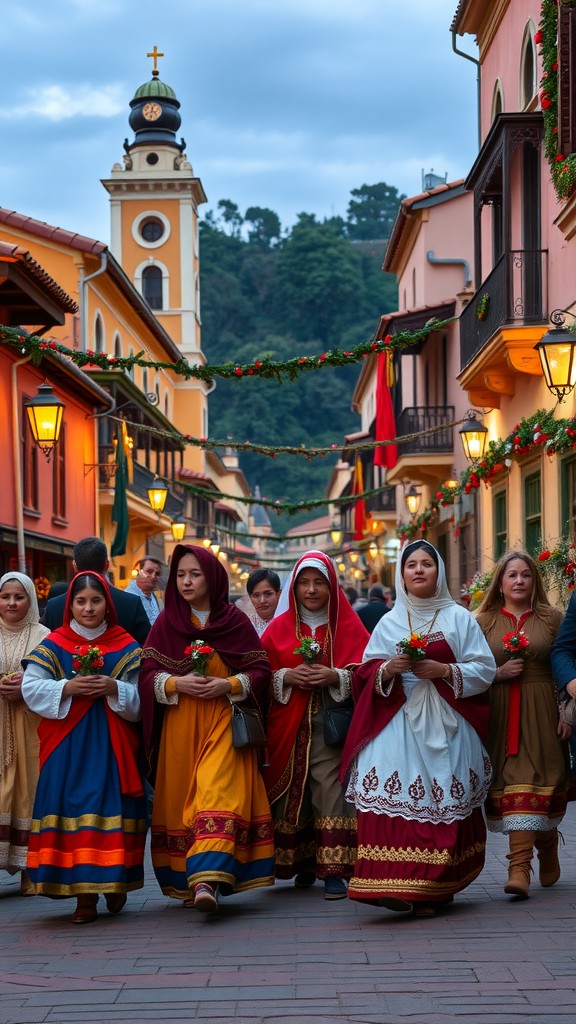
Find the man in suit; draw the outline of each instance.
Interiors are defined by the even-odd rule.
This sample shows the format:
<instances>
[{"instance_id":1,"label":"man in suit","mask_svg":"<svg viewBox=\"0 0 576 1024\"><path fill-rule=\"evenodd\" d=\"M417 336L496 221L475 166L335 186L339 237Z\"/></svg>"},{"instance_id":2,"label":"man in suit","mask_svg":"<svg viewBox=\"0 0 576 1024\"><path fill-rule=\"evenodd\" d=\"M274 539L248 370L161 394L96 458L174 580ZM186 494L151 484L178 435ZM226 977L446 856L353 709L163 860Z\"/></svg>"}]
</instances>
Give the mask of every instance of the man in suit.
<instances>
[{"instance_id":1,"label":"man in suit","mask_svg":"<svg viewBox=\"0 0 576 1024\"><path fill-rule=\"evenodd\" d=\"M380 584L376 583L371 586L368 592L368 602L362 606L355 608L359 617L369 633L372 633L377 623L390 609L388 604L386 591Z\"/></svg>"},{"instance_id":2,"label":"man in suit","mask_svg":"<svg viewBox=\"0 0 576 1024\"><path fill-rule=\"evenodd\" d=\"M120 626L143 647L150 629L150 622L139 598L111 585L110 590ZM73 567L75 573L82 571L93 571L103 576L107 573L109 562L106 545L97 537L87 537L76 543L73 552ZM42 621L51 631L62 625L66 598L66 594L48 599Z\"/></svg>"}]
</instances>

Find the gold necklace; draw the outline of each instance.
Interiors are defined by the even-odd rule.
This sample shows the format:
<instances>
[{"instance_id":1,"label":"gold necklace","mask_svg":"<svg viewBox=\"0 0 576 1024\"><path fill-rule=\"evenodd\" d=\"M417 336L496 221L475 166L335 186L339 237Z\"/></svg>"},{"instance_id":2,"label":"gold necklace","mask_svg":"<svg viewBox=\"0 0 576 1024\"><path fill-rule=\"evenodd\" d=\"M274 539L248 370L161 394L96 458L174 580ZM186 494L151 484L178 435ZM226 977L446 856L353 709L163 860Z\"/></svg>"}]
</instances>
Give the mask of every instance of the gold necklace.
<instances>
[{"instance_id":1,"label":"gold necklace","mask_svg":"<svg viewBox=\"0 0 576 1024\"><path fill-rule=\"evenodd\" d=\"M440 609L437 609L434 614L429 624L427 632L423 633L426 628L426 623L422 628L422 632L419 634L425 637L429 637L430 634L438 616ZM408 621L410 632L411 634L415 632L413 627L409 608L407 610Z\"/></svg>"},{"instance_id":2,"label":"gold necklace","mask_svg":"<svg viewBox=\"0 0 576 1024\"><path fill-rule=\"evenodd\" d=\"M322 646L321 657L325 657L331 648L332 637L330 624L327 623L326 635ZM296 611L296 636L299 643L303 640L300 627L301 623L299 614ZM332 660L330 657L330 663Z\"/></svg>"}]
</instances>

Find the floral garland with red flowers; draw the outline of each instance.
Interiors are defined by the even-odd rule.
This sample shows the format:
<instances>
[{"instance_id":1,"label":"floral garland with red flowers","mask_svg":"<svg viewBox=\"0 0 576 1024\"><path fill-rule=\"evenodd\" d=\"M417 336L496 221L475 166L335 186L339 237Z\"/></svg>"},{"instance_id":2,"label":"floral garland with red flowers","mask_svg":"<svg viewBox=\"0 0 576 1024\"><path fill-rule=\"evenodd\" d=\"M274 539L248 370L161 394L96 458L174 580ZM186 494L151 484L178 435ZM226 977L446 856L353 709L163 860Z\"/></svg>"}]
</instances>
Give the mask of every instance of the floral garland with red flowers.
<instances>
[{"instance_id":1,"label":"floral garland with red flowers","mask_svg":"<svg viewBox=\"0 0 576 1024\"><path fill-rule=\"evenodd\" d=\"M544 151L550 165L552 182L558 199L562 201L568 199L576 190L576 154L572 153L564 157L558 150L558 48L557 44L558 28L558 0L542 0L540 26L534 37L534 43L540 47L543 69L541 81L540 102L544 120ZM562 0L566 6L575 6L576 0Z\"/></svg>"},{"instance_id":2,"label":"floral garland with red flowers","mask_svg":"<svg viewBox=\"0 0 576 1024\"><path fill-rule=\"evenodd\" d=\"M508 471L514 461L540 448L551 458L576 448L576 418L555 419L552 412L540 410L530 416L521 420L507 438L489 442L485 455L482 460L467 468L461 476L457 486L444 486L438 490L424 511L410 522L399 523L397 530L401 543L425 533L438 520L441 509L455 504L462 494L469 494L478 489L483 482L486 486L492 480Z\"/></svg>"},{"instance_id":3,"label":"floral garland with red flowers","mask_svg":"<svg viewBox=\"0 0 576 1024\"><path fill-rule=\"evenodd\" d=\"M154 360L148 357L143 350L127 357L118 356L88 349L83 353L54 340L48 340L32 335L23 335L21 330L2 325L0 329L0 344L16 347L21 354L30 356L34 365L38 365L44 355L55 353L65 356L80 368L99 370L123 369L129 372L135 365L149 369L168 369L187 379L199 379L209 384L216 378L237 379L248 377L295 381L304 372L330 366L338 367L360 362L374 353L401 351L419 344L428 338L431 332L443 329L455 319L451 318L443 321L432 321L423 328L414 332L402 331L381 339L373 339L346 350L334 348L317 355L304 355L278 361L265 354L249 363L200 364L181 359L174 362Z\"/></svg>"}]
</instances>

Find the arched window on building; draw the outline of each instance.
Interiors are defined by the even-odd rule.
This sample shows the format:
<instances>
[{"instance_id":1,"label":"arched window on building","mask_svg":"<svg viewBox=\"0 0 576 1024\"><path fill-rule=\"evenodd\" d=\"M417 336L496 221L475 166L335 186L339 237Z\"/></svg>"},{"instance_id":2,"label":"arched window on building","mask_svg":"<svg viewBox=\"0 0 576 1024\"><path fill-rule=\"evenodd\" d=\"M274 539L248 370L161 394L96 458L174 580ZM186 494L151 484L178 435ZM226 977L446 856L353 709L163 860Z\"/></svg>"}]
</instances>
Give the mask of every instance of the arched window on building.
<instances>
[{"instance_id":1,"label":"arched window on building","mask_svg":"<svg viewBox=\"0 0 576 1024\"><path fill-rule=\"evenodd\" d=\"M162 272L159 266L152 265L145 267L142 273L142 294L151 309L160 310L163 308L163 295Z\"/></svg>"},{"instance_id":2,"label":"arched window on building","mask_svg":"<svg viewBox=\"0 0 576 1024\"><path fill-rule=\"evenodd\" d=\"M521 52L519 93L520 97L520 109L523 110L530 106L537 92L537 82L536 75L537 71L536 50L534 41L535 27L531 19L527 24L524 33Z\"/></svg>"},{"instance_id":3,"label":"arched window on building","mask_svg":"<svg viewBox=\"0 0 576 1024\"><path fill-rule=\"evenodd\" d=\"M116 332L114 339L114 356L119 359L122 355L122 344L120 335Z\"/></svg>"},{"instance_id":4,"label":"arched window on building","mask_svg":"<svg viewBox=\"0 0 576 1024\"><path fill-rule=\"evenodd\" d=\"M502 86L499 78L495 83L492 102L492 123L498 115L504 111L504 100Z\"/></svg>"},{"instance_id":5,"label":"arched window on building","mask_svg":"<svg viewBox=\"0 0 576 1024\"><path fill-rule=\"evenodd\" d=\"M100 353L104 351L104 328L101 316L99 312L96 316L94 324L94 350L96 353Z\"/></svg>"}]
</instances>

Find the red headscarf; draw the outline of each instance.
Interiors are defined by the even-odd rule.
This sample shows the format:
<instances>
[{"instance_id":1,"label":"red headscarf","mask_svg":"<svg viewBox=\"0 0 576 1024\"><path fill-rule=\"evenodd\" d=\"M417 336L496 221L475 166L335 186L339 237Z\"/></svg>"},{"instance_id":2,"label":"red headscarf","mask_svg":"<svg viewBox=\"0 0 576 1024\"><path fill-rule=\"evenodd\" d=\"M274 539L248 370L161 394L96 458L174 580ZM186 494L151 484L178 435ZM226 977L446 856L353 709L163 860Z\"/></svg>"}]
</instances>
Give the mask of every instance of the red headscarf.
<instances>
[{"instance_id":1,"label":"red headscarf","mask_svg":"<svg viewBox=\"0 0 576 1024\"><path fill-rule=\"evenodd\" d=\"M302 663L302 656L293 652L299 645L297 630L299 619L294 585L300 572L312 560L323 564L330 586L328 609L328 625L331 636L331 645L317 661L334 668L343 668L351 664L359 664L370 636L339 585L334 566L330 558L322 552L313 550L303 555L295 565L289 584L288 610L274 618L263 634L262 641L275 671L285 668L292 668ZM286 789L290 781L296 738L311 698L311 692L293 687L290 699L285 706L273 701L268 715L268 750L270 766L263 772L271 801L278 799ZM304 624L300 628L301 634L311 631Z\"/></svg>"},{"instance_id":2,"label":"red headscarf","mask_svg":"<svg viewBox=\"0 0 576 1024\"><path fill-rule=\"evenodd\" d=\"M193 639L201 639L218 653L232 674L250 671L252 692L256 698L263 696L269 683L270 667L266 654L255 630L247 616L229 601L227 572L212 552L201 546L177 544L174 549L165 594L164 608L152 626L143 651L140 681L140 690L146 746L150 745L154 713L159 710L154 693L154 677L158 671L167 671L175 675L182 675L192 670L193 662L183 652ZM186 554L193 554L207 579L210 614L205 626L201 630L192 623L190 606L177 589L177 572L180 561Z\"/></svg>"},{"instance_id":3,"label":"red headscarf","mask_svg":"<svg viewBox=\"0 0 576 1024\"><path fill-rule=\"evenodd\" d=\"M94 640L94 644L105 646L107 650L113 652L119 650L127 644L134 643L134 638L118 625L117 615L107 581L103 576L91 570L83 570L74 576L67 590L63 619L63 625L59 627L50 634L51 638L67 651L74 651L82 641L82 637L71 629L70 623L74 617L72 609L72 595L75 590L75 582L85 577L95 578L103 587L106 600L106 608L105 619L107 626L106 631Z\"/></svg>"},{"instance_id":4,"label":"red headscarf","mask_svg":"<svg viewBox=\"0 0 576 1024\"><path fill-rule=\"evenodd\" d=\"M314 550L306 553L297 561L291 576L288 595L289 607L287 611L274 618L263 634L262 640L270 658L274 670L294 667L302 662L302 657L293 653L298 644L297 631L298 612L295 591L296 580L305 563L312 559L319 561L323 564L327 573L330 587L328 613L328 622L332 636L332 648L329 662L332 667L342 668L349 664L361 663L364 650L369 640L369 635L358 616L353 610L345 594L339 584L332 560L322 552Z\"/></svg>"}]
</instances>

